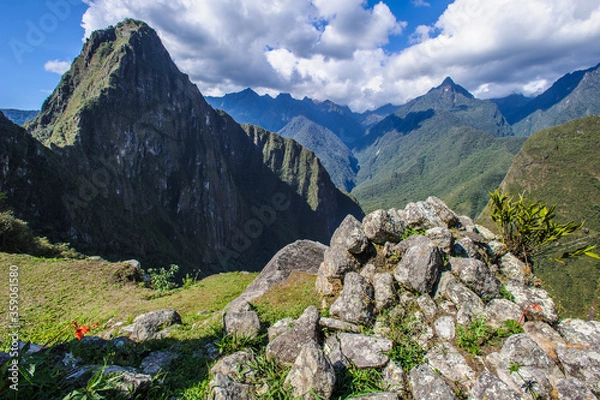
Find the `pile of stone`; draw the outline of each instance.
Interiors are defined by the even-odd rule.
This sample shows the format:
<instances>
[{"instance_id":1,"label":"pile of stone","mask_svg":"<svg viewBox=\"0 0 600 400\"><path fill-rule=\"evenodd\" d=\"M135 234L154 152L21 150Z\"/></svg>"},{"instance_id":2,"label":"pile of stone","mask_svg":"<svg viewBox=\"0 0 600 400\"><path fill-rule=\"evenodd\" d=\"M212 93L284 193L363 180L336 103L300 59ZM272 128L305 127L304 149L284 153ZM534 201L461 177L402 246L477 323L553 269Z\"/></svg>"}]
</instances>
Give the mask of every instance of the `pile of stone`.
<instances>
[{"instance_id":1,"label":"pile of stone","mask_svg":"<svg viewBox=\"0 0 600 400\"><path fill-rule=\"evenodd\" d=\"M366 216L361 222L349 215L334 233L318 269L316 286L330 315L322 318L316 307L310 307L296 320L282 320L270 327L266 356L292 368L285 380L291 394L307 399L331 397L335 387L336 371L344 368L379 369L388 387L384 392L367 396L361 399L387 399L406 398L440 400L461 398L494 400L531 398L532 394L541 399L596 399L600 394L600 322L571 319L559 322L554 302L532 274L531 268L506 251L505 247L493 233L464 216L458 216L439 199L431 197L424 202L410 203L403 209L378 210ZM210 399L251 399L263 390L252 385L254 355L249 351L241 351L220 359L212 369ZM397 360L390 359L390 351L399 344L389 337L390 328L381 316L410 311L418 322L414 339L426 354L423 363L405 372ZM457 346L457 326L468 327L472 322L483 319L492 328L499 328L508 320L521 321L525 333L511 335L485 355L474 356ZM227 333L239 335L258 335L260 328L258 317L248 304L239 303L223 317Z\"/></svg>"}]
</instances>

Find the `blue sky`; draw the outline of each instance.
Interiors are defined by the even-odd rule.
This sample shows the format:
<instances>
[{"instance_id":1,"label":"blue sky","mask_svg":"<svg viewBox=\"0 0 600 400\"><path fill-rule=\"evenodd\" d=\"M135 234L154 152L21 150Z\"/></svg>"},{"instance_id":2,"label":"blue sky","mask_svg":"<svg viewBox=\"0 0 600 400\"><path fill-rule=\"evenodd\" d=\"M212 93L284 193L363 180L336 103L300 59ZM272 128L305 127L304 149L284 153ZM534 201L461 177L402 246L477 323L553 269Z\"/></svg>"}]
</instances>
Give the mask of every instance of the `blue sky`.
<instances>
[{"instance_id":1,"label":"blue sky","mask_svg":"<svg viewBox=\"0 0 600 400\"><path fill-rule=\"evenodd\" d=\"M144 20L156 29L165 46L181 70L189 75L205 95L220 95L250 87L262 94L291 93L296 99L306 96L319 100L329 99L359 111L388 103L401 104L440 84L447 75L481 98L497 97L512 93L537 94L567 72L600 64L600 2L585 0L367 0L84 0L13 0L0 3L0 108L38 109L60 80L60 75L81 50L84 38L92 32L129 17Z\"/></svg>"}]
</instances>

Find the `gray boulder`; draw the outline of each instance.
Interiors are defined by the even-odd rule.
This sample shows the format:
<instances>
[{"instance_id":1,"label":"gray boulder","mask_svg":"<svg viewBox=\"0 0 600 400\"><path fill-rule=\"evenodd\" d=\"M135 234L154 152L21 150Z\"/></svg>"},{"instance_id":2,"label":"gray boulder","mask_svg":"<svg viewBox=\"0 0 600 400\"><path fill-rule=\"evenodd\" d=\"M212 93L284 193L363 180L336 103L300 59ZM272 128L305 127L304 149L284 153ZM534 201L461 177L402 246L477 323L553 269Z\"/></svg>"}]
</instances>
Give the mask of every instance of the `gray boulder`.
<instances>
[{"instance_id":1,"label":"gray boulder","mask_svg":"<svg viewBox=\"0 0 600 400\"><path fill-rule=\"evenodd\" d=\"M561 337L559 333L553 329L550 325L540 321L528 321L523 326L524 331L535 341L546 354L556 362L558 362L556 351L557 346L567 344L565 340Z\"/></svg>"},{"instance_id":2,"label":"gray boulder","mask_svg":"<svg viewBox=\"0 0 600 400\"><path fill-rule=\"evenodd\" d=\"M360 333L361 329L360 325L353 324L348 322L333 318L321 317L319 320L319 325L324 328L331 331L338 331L356 333Z\"/></svg>"},{"instance_id":3,"label":"gray boulder","mask_svg":"<svg viewBox=\"0 0 600 400\"><path fill-rule=\"evenodd\" d=\"M403 369L402 366L395 362L390 360L383 370L383 379L387 385L386 390L394 392L399 393L404 391L406 387L405 383L406 379L406 374Z\"/></svg>"},{"instance_id":4,"label":"gray boulder","mask_svg":"<svg viewBox=\"0 0 600 400\"><path fill-rule=\"evenodd\" d=\"M391 273L387 272L382 273L378 273L374 274L373 279L373 283L375 303L375 307L380 311L385 309L391 306L395 303L396 296L395 283L394 278Z\"/></svg>"},{"instance_id":5,"label":"gray boulder","mask_svg":"<svg viewBox=\"0 0 600 400\"><path fill-rule=\"evenodd\" d=\"M413 368L409 373L409 382L412 389L412 394L415 400L454 400L456 397L452 390L438 374L434 371L432 367L426 364L422 364Z\"/></svg>"},{"instance_id":6,"label":"gray boulder","mask_svg":"<svg viewBox=\"0 0 600 400\"><path fill-rule=\"evenodd\" d=\"M340 341L337 334L329 336L325 340L323 350L329 359L335 370L346 368L350 365L348 360L342 352L341 345Z\"/></svg>"},{"instance_id":7,"label":"gray boulder","mask_svg":"<svg viewBox=\"0 0 600 400\"><path fill-rule=\"evenodd\" d=\"M446 342L442 342L431 349L426 355L426 357L431 367L439 371L446 378L453 382L457 382L468 388L472 387L475 381L476 376L474 371L467 363L464 357L450 344Z\"/></svg>"},{"instance_id":8,"label":"gray boulder","mask_svg":"<svg viewBox=\"0 0 600 400\"><path fill-rule=\"evenodd\" d=\"M396 213L380 209L373 212L367 215L363 218L362 225L364 232L369 240L377 244L383 244L386 242L398 242L401 240L404 229L404 225L401 219L397 215Z\"/></svg>"},{"instance_id":9,"label":"gray boulder","mask_svg":"<svg viewBox=\"0 0 600 400\"><path fill-rule=\"evenodd\" d=\"M427 198L426 203L430 204L433 208L436 214L439 218L444 223L446 227L450 228L457 227L460 221L458 216L441 200L435 196L431 196Z\"/></svg>"},{"instance_id":10,"label":"gray boulder","mask_svg":"<svg viewBox=\"0 0 600 400\"><path fill-rule=\"evenodd\" d=\"M566 377L575 378L579 380L590 390L597 396L600 396L600 348L596 346L588 348L580 346L557 346L556 352L561 363L563 365Z\"/></svg>"},{"instance_id":11,"label":"gray boulder","mask_svg":"<svg viewBox=\"0 0 600 400\"><path fill-rule=\"evenodd\" d=\"M495 275L485 263L475 258L461 258L451 257L449 261L452 272L456 274L463 283L464 283L477 294L484 299L492 299L500 296L501 283Z\"/></svg>"},{"instance_id":12,"label":"gray boulder","mask_svg":"<svg viewBox=\"0 0 600 400\"><path fill-rule=\"evenodd\" d=\"M429 294L425 293L420 296L415 300L420 309L423 313L427 320L433 320L436 315L438 311L438 308L435 302Z\"/></svg>"},{"instance_id":13,"label":"gray boulder","mask_svg":"<svg viewBox=\"0 0 600 400\"><path fill-rule=\"evenodd\" d=\"M443 261L441 255L441 251L430 241L426 246L424 241L408 249L394 271L394 276L397 281L412 290L422 293L431 293L434 286L438 279L441 267L443 266Z\"/></svg>"},{"instance_id":14,"label":"gray boulder","mask_svg":"<svg viewBox=\"0 0 600 400\"><path fill-rule=\"evenodd\" d=\"M339 333L337 336L340 342L342 354L358 368L362 369L371 368L380 368L386 365L389 359L386 353L392 350L393 343L389 339L381 338L358 334L344 333Z\"/></svg>"},{"instance_id":15,"label":"gray boulder","mask_svg":"<svg viewBox=\"0 0 600 400\"><path fill-rule=\"evenodd\" d=\"M425 236L431 240L436 246L440 248L444 253L449 254L451 253L454 239L453 238L452 233L448 228L442 227L434 227L436 228L431 228L426 231Z\"/></svg>"},{"instance_id":16,"label":"gray boulder","mask_svg":"<svg viewBox=\"0 0 600 400\"><path fill-rule=\"evenodd\" d=\"M345 275L344 282L344 287L341 296L330 306L330 314L344 321L359 324L366 324L370 323L373 317L374 295L373 287L366 278L355 272L351 272Z\"/></svg>"},{"instance_id":17,"label":"gray boulder","mask_svg":"<svg viewBox=\"0 0 600 400\"><path fill-rule=\"evenodd\" d=\"M586 321L578 319L573 319L569 318L562 321L557 328L559 333L564 337L567 342L579 344L590 347L600 347L600 322L594 321Z\"/></svg>"},{"instance_id":18,"label":"gray boulder","mask_svg":"<svg viewBox=\"0 0 600 400\"><path fill-rule=\"evenodd\" d=\"M290 385L293 389L294 396L306 399L311 399L322 398L327 399L331 397L335 383L336 378L335 371L332 365L316 342L312 341L303 346L301 350L285 380L285 384Z\"/></svg>"},{"instance_id":19,"label":"gray boulder","mask_svg":"<svg viewBox=\"0 0 600 400\"><path fill-rule=\"evenodd\" d=\"M319 266L323 260L324 252L328 247L318 242L307 240L298 240L286 246L275 254L252 283L244 290L240 296L228 304L225 308L227 310L236 308L240 303L249 302L259 297L265 293L273 286L286 280L292 272L297 271L312 274L317 274Z\"/></svg>"},{"instance_id":20,"label":"gray boulder","mask_svg":"<svg viewBox=\"0 0 600 400\"><path fill-rule=\"evenodd\" d=\"M455 278L453 274L449 272L444 272L441 277L436 296L444 296L455 304L458 309L456 320L457 323L461 325L468 325L475 317L483 317L485 314L485 307L483 301L472 291L462 283Z\"/></svg>"},{"instance_id":21,"label":"gray boulder","mask_svg":"<svg viewBox=\"0 0 600 400\"><path fill-rule=\"evenodd\" d=\"M330 246L324 253L323 264L319 268L319 272L326 277L341 277L348 272L356 271L360 268L360 264L354 256L341 246Z\"/></svg>"},{"instance_id":22,"label":"gray boulder","mask_svg":"<svg viewBox=\"0 0 600 400\"><path fill-rule=\"evenodd\" d=\"M208 397L209 400L250 400L253 398L251 392L251 385L236 382L224 374L217 373L209 383L210 391Z\"/></svg>"},{"instance_id":23,"label":"gray boulder","mask_svg":"<svg viewBox=\"0 0 600 400\"><path fill-rule=\"evenodd\" d=\"M157 351L152 353L151 353L142 360L140 364L140 369L141 367L143 373L152 376L154 376L163 371L167 370L173 361L180 357L178 354L164 351Z\"/></svg>"},{"instance_id":24,"label":"gray boulder","mask_svg":"<svg viewBox=\"0 0 600 400\"><path fill-rule=\"evenodd\" d=\"M342 222L332 235L330 242L330 246L340 247L353 254L361 254L367 249L368 243L368 239L363 231L361 223L353 215L348 215Z\"/></svg>"},{"instance_id":25,"label":"gray boulder","mask_svg":"<svg viewBox=\"0 0 600 400\"><path fill-rule=\"evenodd\" d=\"M281 334L286 332L292 328L295 324L295 319L291 318L285 318L278 321L268 328L268 338L271 342L273 339Z\"/></svg>"},{"instance_id":26,"label":"gray boulder","mask_svg":"<svg viewBox=\"0 0 600 400\"><path fill-rule=\"evenodd\" d=\"M254 361L254 355L249 351L239 351L222 358L212 367L210 371L212 375L222 374L234 381L246 382L255 373L249 365Z\"/></svg>"},{"instance_id":27,"label":"gray boulder","mask_svg":"<svg viewBox=\"0 0 600 400\"><path fill-rule=\"evenodd\" d=\"M456 326L455 325L454 318L450 316L443 316L439 318L434 322L434 327L436 335L440 338L444 340L450 341L455 338L455 330Z\"/></svg>"},{"instance_id":28,"label":"gray boulder","mask_svg":"<svg viewBox=\"0 0 600 400\"><path fill-rule=\"evenodd\" d=\"M223 325L225 333L234 336L240 337L255 338L260 333L260 323L258 315L255 311L248 311L234 312L230 311L225 314L223 318Z\"/></svg>"},{"instance_id":29,"label":"gray boulder","mask_svg":"<svg viewBox=\"0 0 600 400\"><path fill-rule=\"evenodd\" d=\"M287 365L292 365L304 345L312 341L317 341L318 337L318 327L319 313L316 307L310 305L296 321L293 327L286 332L281 334L274 339L267 345L265 353L268 358L273 358L282 364Z\"/></svg>"},{"instance_id":30,"label":"gray boulder","mask_svg":"<svg viewBox=\"0 0 600 400\"><path fill-rule=\"evenodd\" d=\"M518 305L506 299L494 299L485 306L486 323L493 328L498 328L502 326L506 320L510 320L519 321L522 311Z\"/></svg>"},{"instance_id":31,"label":"gray boulder","mask_svg":"<svg viewBox=\"0 0 600 400\"><path fill-rule=\"evenodd\" d=\"M527 283L529 279L531 272L531 268L511 253L506 253L500 258L499 267L500 271L504 276L510 280L516 281L523 285Z\"/></svg>"},{"instance_id":32,"label":"gray boulder","mask_svg":"<svg viewBox=\"0 0 600 400\"><path fill-rule=\"evenodd\" d=\"M433 205L423 201L415 203L408 203L402 213L403 218L407 227L410 227L416 229L428 229L436 227L448 227L437 214Z\"/></svg>"},{"instance_id":33,"label":"gray boulder","mask_svg":"<svg viewBox=\"0 0 600 400\"><path fill-rule=\"evenodd\" d=\"M513 281L509 281L505 285L506 290L514 296L514 302L520 306L521 310L526 311L526 320L537 320L547 322L554 325L558 320L558 315L553 300L543 288L523 286ZM531 307L528 307L534 305L541 306L541 310Z\"/></svg>"},{"instance_id":34,"label":"gray boulder","mask_svg":"<svg viewBox=\"0 0 600 400\"><path fill-rule=\"evenodd\" d=\"M557 385L558 399L561 400L597 400L597 398L582 382L575 378L566 378L559 381Z\"/></svg>"},{"instance_id":35,"label":"gray boulder","mask_svg":"<svg viewBox=\"0 0 600 400\"><path fill-rule=\"evenodd\" d=\"M468 400L523 400L524 398L496 376L487 370L480 374L471 390L470 389Z\"/></svg>"},{"instance_id":36,"label":"gray boulder","mask_svg":"<svg viewBox=\"0 0 600 400\"><path fill-rule=\"evenodd\" d=\"M176 324L181 324L181 317L175 310L169 309L163 310L153 311L139 316L134 319L131 339L139 341L143 341L163 338L168 334L169 328Z\"/></svg>"}]
</instances>

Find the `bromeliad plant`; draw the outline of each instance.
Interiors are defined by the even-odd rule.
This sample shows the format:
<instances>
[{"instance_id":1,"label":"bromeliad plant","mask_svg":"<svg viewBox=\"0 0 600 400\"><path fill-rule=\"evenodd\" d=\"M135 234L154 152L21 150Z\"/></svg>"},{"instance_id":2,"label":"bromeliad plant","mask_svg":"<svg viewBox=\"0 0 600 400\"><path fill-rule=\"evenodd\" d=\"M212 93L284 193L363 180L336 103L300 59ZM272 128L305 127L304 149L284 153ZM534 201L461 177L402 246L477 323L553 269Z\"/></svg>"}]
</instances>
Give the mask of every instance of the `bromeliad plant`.
<instances>
[{"instance_id":1,"label":"bromeliad plant","mask_svg":"<svg viewBox=\"0 0 600 400\"><path fill-rule=\"evenodd\" d=\"M490 192L491 204L490 218L495 222L501 236L509 251L526 263L530 263L532 258L548 245L574 232L583 226L583 222L577 223L572 221L562 224L555 221L555 206L549 207L538 201L534 202L529 200L520 194L518 200L500 191ZM563 257L586 255L600 259L598 255L592 252L595 246L587 246L564 254Z\"/></svg>"}]
</instances>

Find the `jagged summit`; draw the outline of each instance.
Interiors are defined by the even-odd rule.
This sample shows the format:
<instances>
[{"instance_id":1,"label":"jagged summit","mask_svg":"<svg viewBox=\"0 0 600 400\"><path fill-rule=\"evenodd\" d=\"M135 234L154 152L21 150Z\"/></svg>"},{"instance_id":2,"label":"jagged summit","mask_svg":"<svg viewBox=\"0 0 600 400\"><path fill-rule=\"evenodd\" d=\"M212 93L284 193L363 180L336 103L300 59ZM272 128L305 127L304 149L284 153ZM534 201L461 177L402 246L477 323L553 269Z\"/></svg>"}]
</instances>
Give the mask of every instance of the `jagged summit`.
<instances>
[{"instance_id":1,"label":"jagged summit","mask_svg":"<svg viewBox=\"0 0 600 400\"><path fill-rule=\"evenodd\" d=\"M453 94L458 94L474 100L474 96L467 90L463 87L457 84L453 81L451 77L446 77L442 83L438 86L431 89L428 94L441 92L443 94L449 92Z\"/></svg>"}]
</instances>

